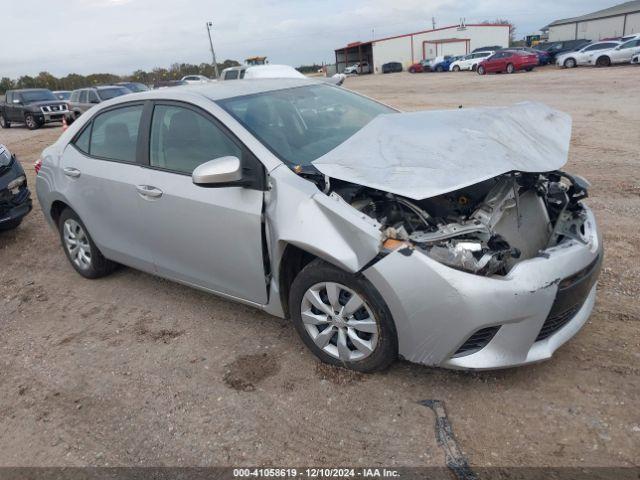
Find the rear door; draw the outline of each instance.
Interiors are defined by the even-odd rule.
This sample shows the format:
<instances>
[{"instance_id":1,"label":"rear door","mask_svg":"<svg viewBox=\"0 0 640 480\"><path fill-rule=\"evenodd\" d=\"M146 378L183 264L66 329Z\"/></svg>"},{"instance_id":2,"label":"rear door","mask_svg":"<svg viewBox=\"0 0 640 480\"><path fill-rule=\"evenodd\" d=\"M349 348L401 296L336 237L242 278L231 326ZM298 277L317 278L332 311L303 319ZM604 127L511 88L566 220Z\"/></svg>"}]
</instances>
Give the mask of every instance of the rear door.
<instances>
[{"instance_id":1,"label":"rear door","mask_svg":"<svg viewBox=\"0 0 640 480\"><path fill-rule=\"evenodd\" d=\"M145 187L149 195L143 196L141 211L145 221L146 243L153 257L157 272L161 275L178 281L237 298L260 304L267 302L267 286L264 267L262 225L263 191L247 187L231 186L208 188L193 184L191 173L196 167L210 160L226 156L239 157L245 166L252 161L256 171L264 172L257 160L227 129L208 113L190 104L158 101L150 114L148 167Z\"/></svg>"},{"instance_id":2,"label":"rear door","mask_svg":"<svg viewBox=\"0 0 640 480\"><path fill-rule=\"evenodd\" d=\"M147 171L138 161L139 144L141 139L139 132L144 103L120 104L100 113L76 136L63 153L62 166L63 170L61 190L72 207L84 222L95 242L107 258L146 271L153 271L153 262L147 246L144 242L144 230L140 215L141 198L137 192L138 185L144 184Z\"/></svg>"}]
</instances>

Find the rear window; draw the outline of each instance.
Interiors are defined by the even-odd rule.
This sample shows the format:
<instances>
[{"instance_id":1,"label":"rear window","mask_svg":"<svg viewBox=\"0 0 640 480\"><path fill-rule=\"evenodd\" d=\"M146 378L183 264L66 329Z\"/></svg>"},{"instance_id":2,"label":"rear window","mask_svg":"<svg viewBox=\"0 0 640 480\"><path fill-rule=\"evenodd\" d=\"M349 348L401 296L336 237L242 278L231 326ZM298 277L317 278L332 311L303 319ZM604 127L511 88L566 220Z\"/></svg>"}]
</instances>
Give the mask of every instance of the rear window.
<instances>
[{"instance_id":1,"label":"rear window","mask_svg":"<svg viewBox=\"0 0 640 480\"><path fill-rule=\"evenodd\" d=\"M97 116L93 121L89 150L90 155L106 159L128 162L136 162L136 150L140 120L142 115L143 105L135 105L110 110Z\"/></svg>"},{"instance_id":2,"label":"rear window","mask_svg":"<svg viewBox=\"0 0 640 480\"><path fill-rule=\"evenodd\" d=\"M237 79L239 74L239 71L237 70L233 70L235 71L229 71L225 73L225 80Z\"/></svg>"}]
</instances>

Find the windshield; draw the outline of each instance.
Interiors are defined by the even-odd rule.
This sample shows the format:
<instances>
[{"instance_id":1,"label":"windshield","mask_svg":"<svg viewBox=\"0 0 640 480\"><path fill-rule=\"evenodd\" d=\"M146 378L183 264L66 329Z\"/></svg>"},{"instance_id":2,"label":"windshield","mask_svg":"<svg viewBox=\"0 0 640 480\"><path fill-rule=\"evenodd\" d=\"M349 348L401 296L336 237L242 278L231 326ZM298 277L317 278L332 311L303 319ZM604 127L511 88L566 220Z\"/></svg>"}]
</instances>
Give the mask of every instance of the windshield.
<instances>
[{"instance_id":1,"label":"windshield","mask_svg":"<svg viewBox=\"0 0 640 480\"><path fill-rule=\"evenodd\" d=\"M149 89L146 85L139 83L129 83L122 85L126 88L135 93L138 92L148 91Z\"/></svg>"},{"instance_id":2,"label":"windshield","mask_svg":"<svg viewBox=\"0 0 640 480\"><path fill-rule=\"evenodd\" d=\"M47 101L55 101L57 100L53 93L49 90L32 90L28 91L24 91L20 92L20 96L22 100L25 104L36 102Z\"/></svg>"},{"instance_id":3,"label":"windshield","mask_svg":"<svg viewBox=\"0 0 640 480\"><path fill-rule=\"evenodd\" d=\"M102 101L108 100L116 97L130 93L130 91L123 87L112 87L108 88L102 88L98 90L98 95Z\"/></svg>"},{"instance_id":4,"label":"windshield","mask_svg":"<svg viewBox=\"0 0 640 480\"><path fill-rule=\"evenodd\" d=\"M59 100L67 100L70 98L71 92L56 92L55 95Z\"/></svg>"},{"instance_id":5,"label":"windshield","mask_svg":"<svg viewBox=\"0 0 640 480\"><path fill-rule=\"evenodd\" d=\"M343 89L327 85L313 85L226 99L217 102L281 159L290 165L310 166L311 162L333 149L356 133L378 115L396 112L391 108Z\"/></svg>"}]
</instances>

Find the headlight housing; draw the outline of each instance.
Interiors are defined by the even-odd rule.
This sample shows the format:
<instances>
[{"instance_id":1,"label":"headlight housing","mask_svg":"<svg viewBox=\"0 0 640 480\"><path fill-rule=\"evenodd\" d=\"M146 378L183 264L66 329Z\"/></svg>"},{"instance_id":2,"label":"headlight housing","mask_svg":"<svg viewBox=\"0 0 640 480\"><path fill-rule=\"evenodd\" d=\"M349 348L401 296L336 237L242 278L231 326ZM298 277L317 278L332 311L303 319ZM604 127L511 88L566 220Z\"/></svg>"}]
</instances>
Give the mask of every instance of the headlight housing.
<instances>
[{"instance_id":1,"label":"headlight housing","mask_svg":"<svg viewBox=\"0 0 640 480\"><path fill-rule=\"evenodd\" d=\"M20 187L21 186L25 183L26 179L26 178L23 174L15 179L8 183L7 187L9 190L13 190Z\"/></svg>"}]
</instances>

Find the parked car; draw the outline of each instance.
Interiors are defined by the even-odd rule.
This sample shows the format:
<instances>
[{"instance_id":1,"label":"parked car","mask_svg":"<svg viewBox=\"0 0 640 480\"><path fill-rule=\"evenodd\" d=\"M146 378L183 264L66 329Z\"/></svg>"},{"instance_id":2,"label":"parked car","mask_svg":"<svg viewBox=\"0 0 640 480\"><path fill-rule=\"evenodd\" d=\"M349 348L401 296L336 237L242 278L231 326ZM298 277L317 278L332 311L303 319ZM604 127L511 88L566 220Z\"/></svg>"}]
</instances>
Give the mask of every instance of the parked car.
<instances>
[{"instance_id":1,"label":"parked car","mask_svg":"<svg viewBox=\"0 0 640 480\"><path fill-rule=\"evenodd\" d=\"M502 50L505 48L502 46L495 45L493 46L488 46L480 47L475 49L470 53L474 53L484 51L495 51Z\"/></svg>"},{"instance_id":2,"label":"parked car","mask_svg":"<svg viewBox=\"0 0 640 480\"><path fill-rule=\"evenodd\" d=\"M72 123L81 115L95 105L107 100L123 95L130 94L131 90L122 86L113 85L115 86L103 86L84 88L72 91L70 98L68 102L69 106L69 111L66 118L68 123Z\"/></svg>"},{"instance_id":3,"label":"parked car","mask_svg":"<svg viewBox=\"0 0 640 480\"><path fill-rule=\"evenodd\" d=\"M612 64L629 63L635 54L640 53L640 37L626 42L608 50L594 52L590 53L587 59L587 64L604 67L609 66Z\"/></svg>"},{"instance_id":4,"label":"parked car","mask_svg":"<svg viewBox=\"0 0 640 480\"><path fill-rule=\"evenodd\" d=\"M430 70L437 72L445 72L450 70L450 65L457 60L463 57L461 56L449 56L447 55L440 59L434 61L430 63Z\"/></svg>"},{"instance_id":5,"label":"parked car","mask_svg":"<svg viewBox=\"0 0 640 480\"><path fill-rule=\"evenodd\" d=\"M450 70L455 72L463 70L468 70L475 71L479 62L495 53L494 51L481 51L473 53L464 56L459 59L452 62L449 68Z\"/></svg>"},{"instance_id":6,"label":"parked car","mask_svg":"<svg viewBox=\"0 0 640 480\"><path fill-rule=\"evenodd\" d=\"M567 160L571 133L571 117L540 104L525 103L507 107L402 113L345 89L307 79L258 79L205 86L158 90L115 99L86 113L43 152L37 165L36 190L45 219L59 234L62 248L72 267L83 277L95 278L110 274L116 262L229 298L281 317L290 317L304 344L323 361L361 371L383 369L399 355L409 361L452 368L482 369L507 367L546 360L584 325L593 307L603 250L593 214L583 202L589 183L560 170Z\"/></svg>"},{"instance_id":7,"label":"parked car","mask_svg":"<svg viewBox=\"0 0 640 480\"><path fill-rule=\"evenodd\" d=\"M144 84L137 82L120 82L115 85L120 86L126 88L132 92L135 93L140 92L147 91L150 89L145 85Z\"/></svg>"},{"instance_id":8,"label":"parked car","mask_svg":"<svg viewBox=\"0 0 640 480\"><path fill-rule=\"evenodd\" d=\"M412 64L407 70L411 73L422 73L429 70L430 60L424 59L420 61Z\"/></svg>"},{"instance_id":9,"label":"parked car","mask_svg":"<svg viewBox=\"0 0 640 480\"><path fill-rule=\"evenodd\" d=\"M23 89L21 90L8 90L5 94L5 101L0 103L0 127L4 129L9 128L15 123L24 123L28 129L33 130L40 128L43 124L54 122L61 122L68 111L67 104L58 99L49 89Z\"/></svg>"},{"instance_id":10,"label":"parked car","mask_svg":"<svg viewBox=\"0 0 640 480\"><path fill-rule=\"evenodd\" d=\"M550 56L550 63L555 63L558 55L569 52L579 50L592 42L586 39L579 39L577 40L571 40L567 41L543 43L536 45L536 49L547 52Z\"/></svg>"},{"instance_id":11,"label":"parked car","mask_svg":"<svg viewBox=\"0 0 640 480\"><path fill-rule=\"evenodd\" d=\"M0 232L17 228L25 216L32 210L32 203L25 173L20 163L10 151L4 145L0 144Z\"/></svg>"},{"instance_id":12,"label":"parked car","mask_svg":"<svg viewBox=\"0 0 640 480\"><path fill-rule=\"evenodd\" d=\"M55 96L57 98L60 100L66 101L69 100L71 93L71 91L65 91L67 90L63 91L54 91L52 92Z\"/></svg>"},{"instance_id":13,"label":"parked car","mask_svg":"<svg viewBox=\"0 0 640 480\"><path fill-rule=\"evenodd\" d=\"M551 56L548 52L528 47L510 47L509 50L518 51L534 54L538 57L538 65L542 66L551 63Z\"/></svg>"},{"instance_id":14,"label":"parked car","mask_svg":"<svg viewBox=\"0 0 640 480\"><path fill-rule=\"evenodd\" d=\"M156 81L153 86L153 89L162 89L181 86L188 85L188 83L182 80L172 80L164 81L160 80L162 81Z\"/></svg>"},{"instance_id":15,"label":"parked car","mask_svg":"<svg viewBox=\"0 0 640 480\"><path fill-rule=\"evenodd\" d=\"M532 71L538 64L538 59L537 55L519 51L503 50L497 52L493 55L481 61L477 67L477 73L481 75L488 73L498 73L505 72L510 74L520 70Z\"/></svg>"},{"instance_id":16,"label":"parked car","mask_svg":"<svg viewBox=\"0 0 640 480\"><path fill-rule=\"evenodd\" d=\"M249 65L242 65L240 66L230 67L225 69L221 72L220 79L223 80L234 80L243 79L246 71L249 67Z\"/></svg>"},{"instance_id":17,"label":"parked car","mask_svg":"<svg viewBox=\"0 0 640 480\"><path fill-rule=\"evenodd\" d=\"M608 50L621 44L617 41L605 41L603 42L598 42L590 44L576 51L567 52L563 54L556 56L556 65L559 67L570 68L574 68L581 65L588 65L588 61L590 57L594 52Z\"/></svg>"},{"instance_id":18,"label":"parked car","mask_svg":"<svg viewBox=\"0 0 640 480\"><path fill-rule=\"evenodd\" d=\"M402 63L398 62L389 62L384 64L383 64L381 68L383 74L388 73L402 72L403 68Z\"/></svg>"},{"instance_id":19,"label":"parked car","mask_svg":"<svg viewBox=\"0 0 640 480\"><path fill-rule=\"evenodd\" d=\"M360 74L371 73L371 68L368 62L364 60L364 62L354 64L349 66L345 68L344 73L347 74Z\"/></svg>"},{"instance_id":20,"label":"parked car","mask_svg":"<svg viewBox=\"0 0 640 480\"><path fill-rule=\"evenodd\" d=\"M182 77L181 81L186 83L189 84L202 84L211 82L212 80L205 76L201 75L189 75Z\"/></svg>"}]
</instances>

